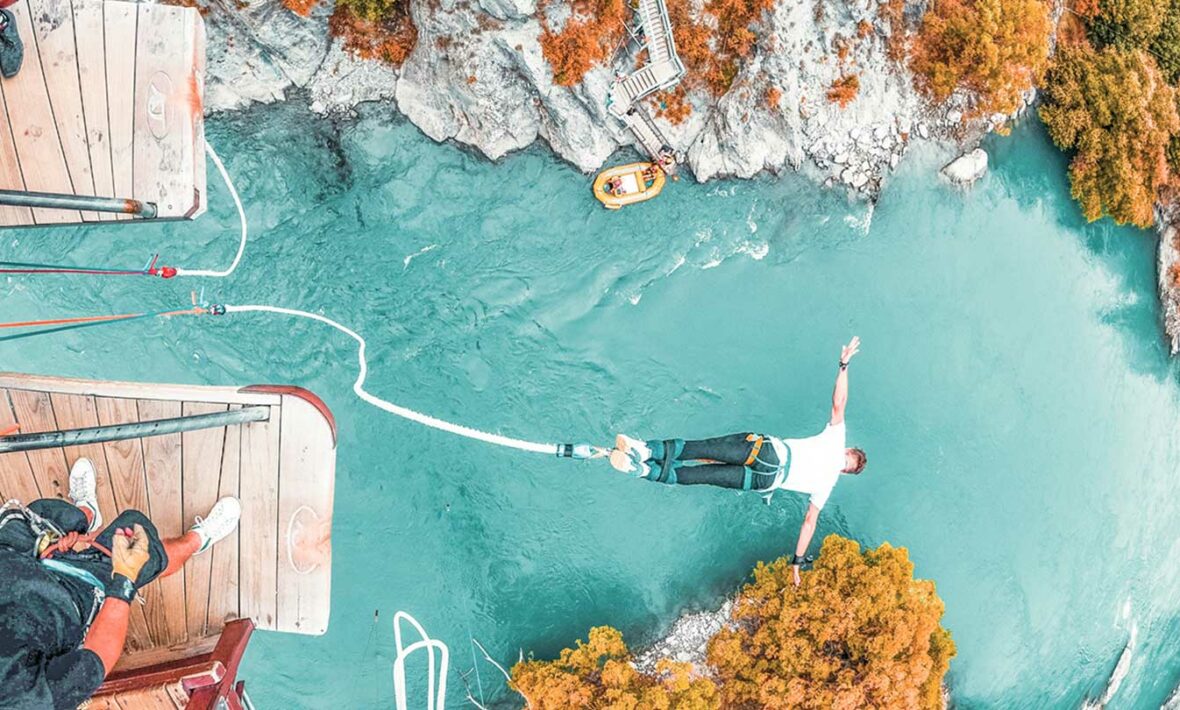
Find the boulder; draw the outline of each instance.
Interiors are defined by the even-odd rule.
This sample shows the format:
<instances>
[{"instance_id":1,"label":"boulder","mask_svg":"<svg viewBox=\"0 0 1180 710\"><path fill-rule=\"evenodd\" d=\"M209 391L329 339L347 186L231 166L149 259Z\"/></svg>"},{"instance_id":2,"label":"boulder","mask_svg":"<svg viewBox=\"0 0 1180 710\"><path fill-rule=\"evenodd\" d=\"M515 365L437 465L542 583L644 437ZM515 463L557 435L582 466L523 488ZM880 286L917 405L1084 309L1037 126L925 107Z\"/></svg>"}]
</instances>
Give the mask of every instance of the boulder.
<instances>
[{"instance_id":1,"label":"boulder","mask_svg":"<svg viewBox=\"0 0 1180 710\"><path fill-rule=\"evenodd\" d=\"M981 148L977 148L960 156L942 168L941 174L953 183L963 186L968 186L972 184L986 173L988 165L988 154Z\"/></svg>"}]
</instances>

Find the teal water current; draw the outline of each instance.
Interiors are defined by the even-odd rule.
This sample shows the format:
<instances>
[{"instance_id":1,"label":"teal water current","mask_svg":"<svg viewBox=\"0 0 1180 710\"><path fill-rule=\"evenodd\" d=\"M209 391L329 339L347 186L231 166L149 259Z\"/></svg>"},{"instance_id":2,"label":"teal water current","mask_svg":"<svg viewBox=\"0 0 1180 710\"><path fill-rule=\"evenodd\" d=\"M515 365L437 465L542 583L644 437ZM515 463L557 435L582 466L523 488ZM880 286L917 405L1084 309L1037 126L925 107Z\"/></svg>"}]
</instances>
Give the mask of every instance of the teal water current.
<instances>
[{"instance_id":1,"label":"teal water current","mask_svg":"<svg viewBox=\"0 0 1180 710\"><path fill-rule=\"evenodd\" d=\"M819 531L908 547L919 576L936 580L959 652L948 680L959 707L1070 707L1100 693L1135 625L1139 630L1130 671L1111 707L1157 707L1180 679L1180 568L1176 366L1169 362L1159 334L1152 233L1083 221L1068 194L1063 159L1034 124L991 144L993 171L965 195L933 177L942 156L918 152L891 179L874 212L800 176L673 186L652 203L609 214L590 198L589 179L537 148L493 164L450 145L435 145L403 121L376 110L337 127L288 104L212 121L208 130L246 202L253 233L242 267L229 280L17 277L0 282L4 321L172 307L203 285L210 301L283 305L323 313L360 331L370 343L370 390L393 401L462 423L532 440L608 440L613 433L702 436L747 429L802 436L823 427L840 345L855 333L865 342L851 373L850 438L869 452L865 476L840 482L822 519ZM462 674L476 665L468 639L475 636L505 665L523 651L549 657L597 624L615 624L634 646L653 640L683 611L714 608L756 564L788 552L794 544L803 503L783 494L768 508L755 496L702 488L673 488L630 479L599 463L578 464L457 439L383 414L354 398L355 344L325 326L267 314L131 323L0 345L3 369L98 378L221 384L295 382L322 394L340 420L331 626L323 638L257 633L241 672L258 706L270 708L391 707L394 611L407 610L451 648L450 705L463 706ZM155 250L166 264L221 269L236 249L236 215L225 190L211 173L211 212L194 223L3 232L0 253L25 260L138 266ZM491 666L481 662L470 686L490 702L512 703ZM425 656L410 661L411 695L424 707Z\"/></svg>"}]
</instances>

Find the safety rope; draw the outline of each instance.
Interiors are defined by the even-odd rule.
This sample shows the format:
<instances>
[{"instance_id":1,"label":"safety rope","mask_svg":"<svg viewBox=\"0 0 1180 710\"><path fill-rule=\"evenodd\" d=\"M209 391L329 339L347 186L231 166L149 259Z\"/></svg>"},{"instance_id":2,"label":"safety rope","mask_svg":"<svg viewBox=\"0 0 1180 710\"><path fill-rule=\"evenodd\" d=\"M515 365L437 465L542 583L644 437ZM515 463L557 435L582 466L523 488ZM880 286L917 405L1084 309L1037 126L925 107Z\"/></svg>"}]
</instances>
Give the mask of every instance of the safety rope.
<instances>
[{"instance_id":1,"label":"safety rope","mask_svg":"<svg viewBox=\"0 0 1180 710\"><path fill-rule=\"evenodd\" d=\"M228 277L237 269L242 259L248 238L248 224L242 202L234 184L220 158L207 141L204 149L218 170L234 202L238 214L240 227L240 238L236 255L228 268L223 270L188 269L177 267L157 265L158 254L153 256L141 269L116 268L101 266L85 266L9 261L0 261L0 274L67 274L117 276L156 276L167 279L177 276L186 276L220 278Z\"/></svg>"},{"instance_id":2,"label":"safety rope","mask_svg":"<svg viewBox=\"0 0 1180 710\"><path fill-rule=\"evenodd\" d=\"M243 206L238 193L224 165L210 144L206 140L205 145L206 152L217 168L223 180L231 195L238 213L240 224L240 239L237 252L230 266L224 270L193 270L180 268L176 268L176 275L185 276L200 276L216 278L222 278L227 277L235 271L242 259L248 238L248 224Z\"/></svg>"},{"instance_id":3,"label":"safety rope","mask_svg":"<svg viewBox=\"0 0 1180 710\"><path fill-rule=\"evenodd\" d=\"M301 310L262 305L227 305L223 307L226 313L262 312L281 314L314 320L326 324L351 337L359 344L358 356L359 372L352 389L360 399L378 408L395 415L439 430L492 444L530 452L552 455L562 455L563 445L533 442L490 433L450 422L406 408L375 396L366 391L363 386L367 376L368 368L366 356L366 340L351 329L329 318Z\"/></svg>"},{"instance_id":4,"label":"safety rope","mask_svg":"<svg viewBox=\"0 0 1180 710\"><path fill-rule=\"evenodd\" d=\"M63 553L71 551L80 552L90 548L95 548L108 557L112 557L111 550L96 541L101 531L97 531L92 534L86 534L75 531L66 533L55 541L50 543L40 554L40 559L47 559L58 553Z\"/></svg>"},{"instance_id":5,"label":"safety rope","mask_svg":"<svg viewBox=\"0 0 1180 710\"><path fill-rule=\"evenodd\" d=\"M0 323L0 329L8 329L37 328L37 329L15 334L0 336L0 342L16 340L66 331L140 319L189 315L219 314L218 307L194 306L192 308L124 314L80 317L46 320Z\"/></svg>"}]
</instances>

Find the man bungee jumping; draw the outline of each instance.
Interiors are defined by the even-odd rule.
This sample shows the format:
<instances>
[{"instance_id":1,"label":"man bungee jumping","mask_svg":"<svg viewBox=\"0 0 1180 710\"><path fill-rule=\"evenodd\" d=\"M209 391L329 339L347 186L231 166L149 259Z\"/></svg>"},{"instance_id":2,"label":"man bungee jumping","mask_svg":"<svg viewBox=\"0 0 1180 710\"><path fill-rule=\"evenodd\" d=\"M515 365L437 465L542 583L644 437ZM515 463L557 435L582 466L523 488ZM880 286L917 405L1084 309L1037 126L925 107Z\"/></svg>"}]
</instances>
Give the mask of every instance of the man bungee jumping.
<instances>
[{"instance_id":1,"label":"man bungee jumping","mask_svg":"<svg viewBox=\"0 0 1180 710\"><path fill-rule=\"evenodd\" d=\"M102 520L96 500L95 469L88 459L78 459L71 469L69 483L70 502L58 499L39 499L25 506L13 499L0 508L0 707L14 710L54 708L74 710L97 690L120 658L126 637L132 601L142 586L179 571L191 556L204 551L234 530L240 517L240 503L233 497L222 498L181 537L161 541L154 525L140 511L124 510L109 526L97 533Z\"/></svg>"},{"instance_id":2,"label":"man bungee jumping","mask_svg":"<svg viewBox=\"0 0 1180 710\"><path fill-rule=\"evenodd\" d=\"M655 482L683 485L707 485L759 492L768 498L779 489L809 494L809 505L802 524L793 560L793 574L796 585L800 582L799 571L816 528L819 515L841 474L860 474L868 461L860 448L846 448L845 415L848 393L848 363L859 351L860 339L854 336L841 352L828 425L819 435L798 439L784 439L764 434L742 433L701 440L674 439L642 441L620 434L613 450L596 450L592 457L607 456L615 469Z\"/></svg>"}]
</instances>

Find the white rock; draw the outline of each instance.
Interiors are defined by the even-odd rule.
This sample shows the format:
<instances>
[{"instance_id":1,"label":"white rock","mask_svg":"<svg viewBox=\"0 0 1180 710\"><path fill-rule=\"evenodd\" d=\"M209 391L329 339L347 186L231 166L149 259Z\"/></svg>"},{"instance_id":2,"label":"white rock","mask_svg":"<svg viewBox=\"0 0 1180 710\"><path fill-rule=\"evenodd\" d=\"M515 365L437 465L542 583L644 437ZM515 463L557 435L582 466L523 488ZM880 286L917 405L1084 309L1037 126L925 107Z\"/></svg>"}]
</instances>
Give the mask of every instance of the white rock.
<instances>
[{"instance_id":1,"label":"white rock","mask_svg":"<svg viewBox=\"0 0 1180 710\"><path fill-rule=\"evenodd\" d=\"M536 12L536 4L534 0L479 0L480 7L489 14L498 19L521 18L529 16Z\"/></svg>"},{"instance_id":2,"label":"white rock","mask_svg":"<svg viewBox=\"0 0 1180 710\"><path fill-rule=\"evenodd\" d=\"M917 131L919 135L923 139L927 139L929 136L929 132L927 127L925 123L919 123L917 127Z\"/></svg>"},{"instance_id":3,"label":"white rock","mask_svg":"<svg viewBox=\"0 0 1180 710\"><path fill-rule=\"evenodd\" d=\"M981 148L977 148L967 153L962 155L941 169L941 174L953 183L964 186L969 186L985 174L988 166L988 154Z\"/></svg>"},{"instance_id":4,"label":"white rock","mask_svg":"<svg viewBox=\"0 0 1180 710\"><path fill-rule=\"evenodd\" d=\"M957 124L961 122L962 116L962 112L956 109L951 109L953 110L948 111L946 115L947 121L951 124Z\"/></svg>"},{"instance_id":5,"label":"white rock","mask_svg":"<svg viewBox=\"0 0 1180 710\"><path fill-rule=\"evenodd\" d=\"M833 162L840 165L843 165L847 163L849 159L849 155L845 150L836 154L833 158Z\"/></svg>"},{"instance_id":6,"label":"white rock","mask_svg":"<svg viewBox=\"0 0 1180 710\"><path fill-rule=\"evenodd\" d=\"M866 185L869 179L867 175L863 172L856 172L852 177L851 182L852 186L859 189Z\"/></svg>"}]
</instances>

